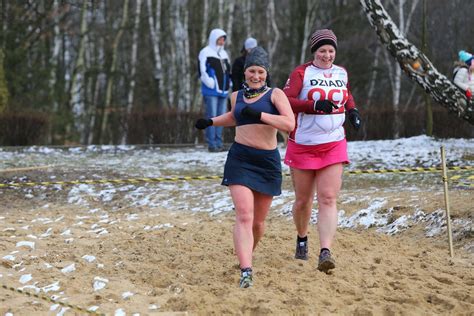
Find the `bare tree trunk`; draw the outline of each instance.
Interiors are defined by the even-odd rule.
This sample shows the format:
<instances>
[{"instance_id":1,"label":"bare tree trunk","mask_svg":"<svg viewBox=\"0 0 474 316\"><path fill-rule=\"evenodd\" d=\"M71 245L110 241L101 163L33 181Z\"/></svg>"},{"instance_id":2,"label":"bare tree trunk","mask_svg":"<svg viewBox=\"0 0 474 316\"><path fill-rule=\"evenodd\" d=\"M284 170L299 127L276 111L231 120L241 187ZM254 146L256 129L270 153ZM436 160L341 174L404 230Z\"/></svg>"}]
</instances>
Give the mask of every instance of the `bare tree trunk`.
<instances>
[{"instance_id":1,"label":"bare tree trunk","mask_svg":"<svg viewBox=\"0 0 474 316\"><path fill-rule=\"evenodd\" d=\"M169 53L164 56L165 58L166 71L165 76L166 80L165 85L167 88L167 97L168 103L170 108L178 107L178 100L175 99L176 91L175 83L176 75L179 71L178 69L179 65L176 64L177 54L182 53L177 51L177 45L180 45L174 41L166 41L166 45L165 49ZM170 12L167 26L170 31L174 35L176 20L180 20L176 16L178 10L176 1L172 1L170 7Z\"/></svg>"},{"instance_id":2,"label":"bare tree trunk","mask_svg":"<svg viewBox=\"0 0 474 316\"><path fill-rule=\"evenodd\" d=\"M183 111L189 106L190 94L190 74L188 70L189 64L189 52L186 47L187 45L188 49L190 44L186 45L189 41L187 30L188 13L187 9L181 10L187 7L187 0L177 0L172 3L172 13L174 24L174 43L176 43L176 54L173 53L176 72L182 74L182 76L176 76L171 80L172 82L173 95L177 95L177 106L178 110Z\"/></svg>"},{"instance_id":3,"label":"bare tree trunk","mask_svg":"<svg viewBox=\"0 0 474 316\"><path fill-rule=\"evenodd\" d=\"M274 54L278 45L280 34L275 19L275 5L274 0L269 0L267 13L267 33L269 36L271 32L270 29L270 25L273 32L273 36L269 37L271 38L268 49L269 57L270 64L272 64Z\"/></svg>"},{"instance_id":4,"label":"bare tree trunk","mask_svg":"<svg viewBox=\"0 0 474 316\"><path fill-rule=\"evenodd\" d=\"M134 24L132 39L131 65L130 76L130 85L128 93L127 104L126 111L124 117L124 128L122 136L122 144L126 144L127 140L128 126L128 120L132 110L134 101L134 90L136 82L136 66L137 62L138 40L138 35L139 29L141 8L142 4L142 0L136 0L136 6Z\"/></svg>"},{"instance_id":5,"label":"bare tree trunk","mask_svg":"<svg viewBox=\"0 0 474 316\"><path fill-rule=\"evenodd\" d=\"M225 30L228 35L226 42L227 49L230 50L230 47L232 47L232 35L234 20L235 0L229 0L227 1L228 5L228 12L227 16L228 16L227 26Z\"/></svg>"},{"instance_id":6,"label":"bare tree trunk","mask_svg":"<svg viewBox=\"0 0 474 316\"><path fill-rule=\"evenodd\" d=\"M248 36L252 35L251 31L253 30L251 29L252 23L252 11L253 1L251 0L245 0L244 5L245 9L244 12L245 28L246 32L246 36Z\"/></svg>"},{"instance_id":7,"label":"bare tree trunk","mask_svg":"<svg viewBox=\"0 0 474 316\"><path fill-rule=\"evenodd\" d=\"M367 107L371 107L370 106L375 89L377 77L377 70L379 62L380 48L381 47L377 46L375 51L372 68L371 78L369 87L367 95L367 104L366 102Z\"/></svg>"},{"instance_id":8,"label":"bare tree trunk","mask_svg":"<svg viewBox=\"0 0 474 316\"><path fill-rule=\"evenodd\" d=\"M301 53L300 55L299 64L303 64L305 61L306 51L311 30L312 24L313 26L315 15L316 10L317 12L318 2L307 0L306 3L307 10L306 11L305 17L305 21L303 33L303 40L301 48Z\"/></svg>"},{"instance_id":9,"label":"bare tree trunk","mask_svg":"<svg viewBox=\"0 0 474 316\"><path fill-rule=\"evenodd\" d=\"M161 56L159 44L161 37L161 0L157 1L156 9L155 18L153 18L152 0L148 0L146 1L148 12L148 19L150 30L151 38L153 49L155 66L155 70L154 77L157 82L159 99L158 102L166 106L170 106L165 96L163 69Z\"/></svg>"},{"instance_id":10,"label":"bare tree trunk","mask_svg":"<svg viewBox=\"0 0 474 316\"><path fill-rule=\"evenodd\" d=\"M185 108L184 106L185 111L189 111L191 107L191 84L192 80L191 73L189 70L191 67L190 53L189 36L189 15L188 4L183 14L184 15L183 28L183 33L184 39L183 37L184 49L184 58L183 62L184 62L183 66L184 82L184 102ZM186 4L189 2L186 0Z\"/></svg>"},{"instance_id":11,"label":"bare tree trunk","mask_svg":"<svg viewBox=\"0 0 474 316\"><path fill-rule=\"evenodd\" d=\"M84 132L85 122L85 109L83 96L84 76L85 69L84 68L84 55L87 36L86 34L88 29L87 20L87 1L84 1L82 6L81 19L81 29L80 33L81 38L77 55L75 68L71 84L71 90L70 105L73 114L75 127L81 140Z\"/></svg>"},{"instance_id":12,"label":"bare tree trunk","mask_svg":"<svg viewBox=\"0 0 474 316\"><path fill-rule=\"evenodd\" d=\"M87 115L86 138L84 141L85 144L99 143L101 130L97 128L99 120L98 116L103 113L103 106L99 108L99 98L101 95L101 91L105 91L107 84L107 76L102 70L98 72L92 72L88 77L88 101ZM101 36L94 36L92 33L88 38L86 54L86 61L88 61L88 68L103 68L97 65L103 64L103 56L106 55L105 50L106 40ZM95 25L97 24L106 23L105 16L99 13L92 16L92 20L90 23ZM103 12L106 8L106 4L103 2L98 2L96 10L99 12Z\"/></svg>"},{"instance_id":13,"label":"bare tree trunk","mask_svg":"<svg viewBox=\"0 0 474 316\"><path fill-rule=\"evenodd\" d=\"M208 36L209 36L208 32L209 14L209 0L203 0L203 17L202 22L203 20L201 31L201 48L208 44ZM194 110L201 110L202 99L201 90L201 81L197 78L191 78L195 83L195 90L192 92L193 96L191 102L192 102L191 107ZM196 65L197 61L197 56L190 56Z\"/></svg>"},{"instance_id":14,"label":"bare tree trunk","mask_svg":"<svg viewBox=\"0 0 474 316\"><path fill-rule=\"evenodd\" d=\"M208 33L209 13L209 0L204 0L203 3L203 22L201 32L201 45L205 46L206 44L207 46Z\"/></svg>"},{"instance_id":15,"label":"bare tree trunk","mask_svg":"<svg viewBox=\"0 0 474 316\"><path fill-rule=\"evenodd\" d=\"M121 24L118 31L116 36L112 45L112 60L109 72L109 76L107 84L105 99L104 108L104 112L102 118L101 130L100 135L100 143L104 143L107 139L106 137L106 133L108 126L108 121L109 113L111 109L112 96L112 92L114 81L115 74L117 66L118 51L118 47L125 27L128 22L128 6L129 0L124 0L123 7L123 12ZM108 134L110 143L111 138Z\"/></svg>"},{"instance_id":16,"label":"bare tree trunk","mask_svg":"<svg viewBox=\"0 0 474 316\"><path fill-rule=\"evenodd\" d=\"M95 84L95 86L92 95L92 103L89 109L89 113L90 121L89 126L90 134L89 132L87 144L92 144L94 140L94 135L95 127L97 120L97 106L99 103L99 99L101 87L104 87L106 84L106 79L105 74L99 74L96 79Z\"/></svg>"},{"instance_id":17,"label":"bare tree trunk","mask_svg":"<svg viewBox=\"0 0 474 316\"><path fill-rule=\"evenodd\" d=\"M54 0L52 9L53 13L53 21L54 25L53 30L53 49L50 61L49 89L52 103L52 112L54 117L58 110L58 101L56 93L56 76L57 70L58 60L61 44L61 40L59 28L60 13L59 10L59 0ZM53 132L54 134L53 124L50 124L47 143L52 144L54 137Z\"/></svg>"},{"instance_id":18,"label":"bare tree trunk","mask_svg":"<svg viewBox=\"0 0 474 316\"><path fill-rule=\"evenodd\" d=\"M224 0L218 0L218 27L223 28L224 28L224 14L225 16Z\"/></svg>"}]
</instances>

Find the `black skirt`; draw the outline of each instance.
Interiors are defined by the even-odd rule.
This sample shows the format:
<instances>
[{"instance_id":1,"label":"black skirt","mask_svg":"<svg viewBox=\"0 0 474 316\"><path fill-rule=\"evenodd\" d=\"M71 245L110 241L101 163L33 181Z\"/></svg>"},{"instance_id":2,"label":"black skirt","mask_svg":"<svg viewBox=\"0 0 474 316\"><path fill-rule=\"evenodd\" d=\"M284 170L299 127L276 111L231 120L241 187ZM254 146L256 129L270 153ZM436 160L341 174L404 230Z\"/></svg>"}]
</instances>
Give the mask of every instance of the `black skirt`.
<instances>
[{"instance_id":1,"label":"black skirt","mask_svg":"<svg viewBox=\"0 0 474 316\"><path fill-rule=\"evenodd\" d=\"M281 194L282 175L281 168L281 161L280 154L277 148L272 150L261 150L234 142L229 150L226 160L222 185L228 186L235 184L246 186L250 189L267 195L276 196Z\"/></svg>"}]
</instances>

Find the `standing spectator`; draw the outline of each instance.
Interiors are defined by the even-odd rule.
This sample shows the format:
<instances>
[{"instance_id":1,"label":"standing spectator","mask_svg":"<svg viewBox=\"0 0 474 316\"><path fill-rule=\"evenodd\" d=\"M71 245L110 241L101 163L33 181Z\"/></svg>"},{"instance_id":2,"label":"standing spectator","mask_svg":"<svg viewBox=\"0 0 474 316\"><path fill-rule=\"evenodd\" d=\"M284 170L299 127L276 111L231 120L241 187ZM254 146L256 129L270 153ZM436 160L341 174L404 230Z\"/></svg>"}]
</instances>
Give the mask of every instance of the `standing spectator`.
<instances>
[{"instance_id":1,"label":"standing spectator","mask_svg":"<svg viewBox=\"0 0 474 316\"><path fill-rule=\"evenodd\" d=\"M455 63L455 67L453 73L453 80L454 84L460 88L465 94L468 99L472 98L472 94L474 91L474 70L473 55L463 50L461 50L458 55L459 55L459 61Z\"/></svg>"},{"instance_id":2,"label":"standing spectator","mask_svg":"<svg viewBox=\"0 0 474 316\"><path fill-rule=\"evenodd\" d=\"M210 118L222 115L226 111L227 99L231 84L230 79L230 66L229 57L224 48L226 37L226 33L221 29L214 29L210 32L208 45L201 50L199 54L199 71L201 83L201 90L206 108L206 117ZM209 152L223 151L222 127L211 126L205 132Z\"/></svg>"},{"instance_id":3,"label":"standing spectator","mask_svg":"<svg viewBox=\"0 0 474 316\"><path fill-rule=\"evenodd\" d=\"M295 201L293 207L293 217L297 232L295 259L308 260L308 241L307 234L315 192L318 200L318 216L317 225L319 234L320 248L318 270L325 272L335 268L335 262L330 251L335 235L338 221L336 201L342 184L343 165L349 162L347 151L347 146L343 124L345 120L345 111L348 111L349 120L357 131L361 124L359 114L349 88L347 71L343 67L333 64L336 56L337 46L337 39L333 31L326 29L314 31L311 37L311 52L313 56L313 60L294 69L289 78L284 89L293 110L296 115L297 125L294 131L290 133L284 162L290 167L295 193Z\"/></svg>"},{"instance_id":4,"label":"standing spectator","mask_svg":"<svg viewBox=\"0 0 474 316\"><path fill-rule=\"evenodd\" d=\"M244 71L245 59L248 54L253 48L257 47L257 40L252 37L248 37L245 41L241 51L241 56L235 59L232 65L231 77L232 79L232 88L233 92L240 90L244 81Z\"/></svg>"},{"instance_id":5,"label":"standing spectator","mask_svg":"<svg viewBox=\"0 0 474 316\"><path fill-rule=\"evenodd\" d=\"M236 216L236 221L233 234L234 245L241 269L239 286L244 289L253 285L252 259L254 251L259 241L263 237L265 226L265 219L269 212L273 196L280 195L282 180L280 155L277 146L277 129L292 131L296 122L286 95L278 88L272 89L267 87L266 82L269 69L268 55L263 48L257 47L248 54L245 63L245 81L242 89L231 94L231 111L211 119L199 119L196 123L196 128L203 129L213 126L236 126L235 140L230 149L225 163L223 185L228 186L234 205Z\"/></svg>"}]
</instances>

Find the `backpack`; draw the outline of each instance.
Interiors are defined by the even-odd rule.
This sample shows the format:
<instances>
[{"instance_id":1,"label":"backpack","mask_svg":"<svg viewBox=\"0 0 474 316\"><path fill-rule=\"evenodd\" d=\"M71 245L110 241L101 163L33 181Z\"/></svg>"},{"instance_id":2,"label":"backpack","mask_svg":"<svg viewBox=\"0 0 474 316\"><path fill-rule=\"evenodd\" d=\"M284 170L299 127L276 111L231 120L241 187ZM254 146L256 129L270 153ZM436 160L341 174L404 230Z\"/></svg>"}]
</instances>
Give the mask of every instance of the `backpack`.
<instances>
[{"instance_id":1,"label":"backpack","mask_svg":"<svg viewBox=\"0 0 474 316\"><path fill-rule=\"evenodd\" d=\"M466 65L465 65L460 66L462 65L458 66L454 69L452 79L453 82L458 72L461 68L465 68L468 69L470 68Z\"/></svg>"}]
</instances>

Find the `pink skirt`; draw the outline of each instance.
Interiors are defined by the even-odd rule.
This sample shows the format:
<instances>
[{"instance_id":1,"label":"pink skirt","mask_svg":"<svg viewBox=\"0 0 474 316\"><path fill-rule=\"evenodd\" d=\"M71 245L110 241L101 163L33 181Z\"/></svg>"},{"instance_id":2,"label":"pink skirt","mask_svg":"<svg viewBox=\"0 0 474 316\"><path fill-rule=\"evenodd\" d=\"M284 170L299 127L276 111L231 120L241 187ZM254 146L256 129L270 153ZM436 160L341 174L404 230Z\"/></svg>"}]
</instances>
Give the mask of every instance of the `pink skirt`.
<instances>
[{"instance_id":1,"label":"pink skirt","mask_svg":"<svg viewBox=\"0 0 474 316\"><path fill-rule=\"evenodd\" d=\"M324 168L330 165L339 163L348 164L349 162L347 151L347 145L346 138L340 141L316 145L304 145L296 144L293 140L289 140L284 161L285 164L292 168L307 170L316 170Z\"/></svg>"}]
</instances>

